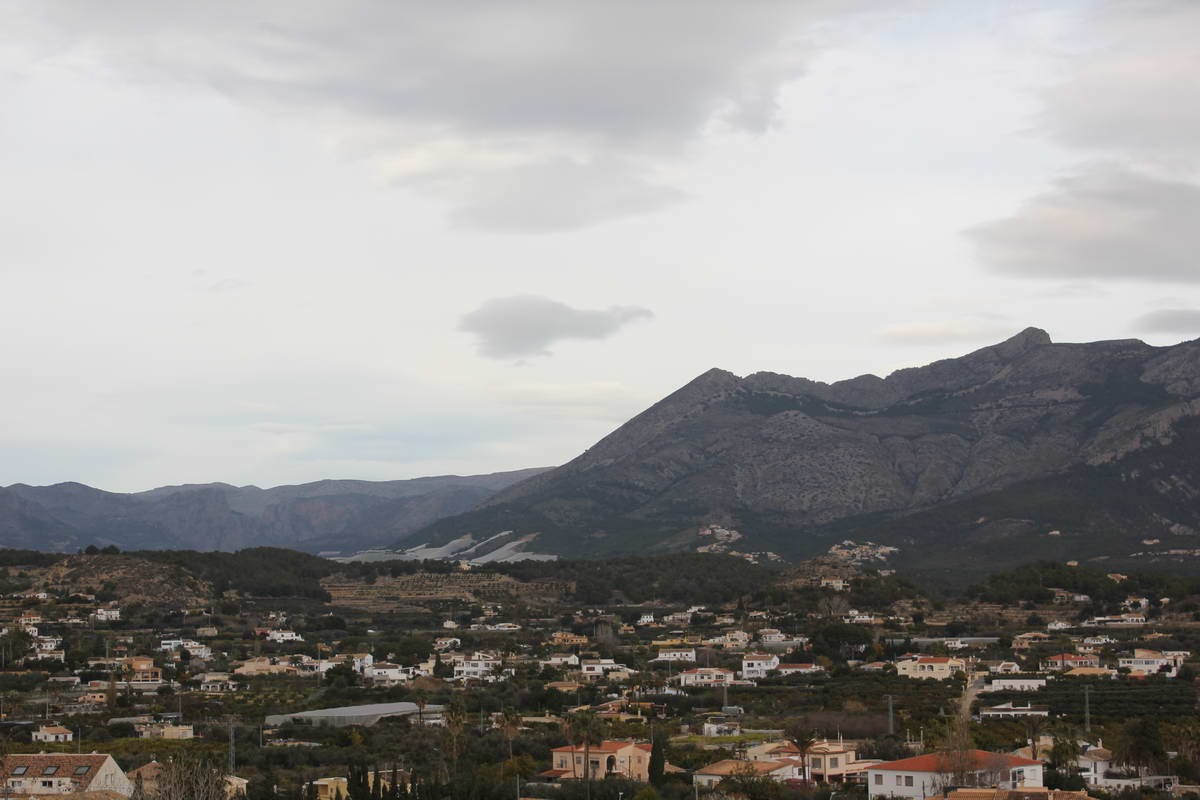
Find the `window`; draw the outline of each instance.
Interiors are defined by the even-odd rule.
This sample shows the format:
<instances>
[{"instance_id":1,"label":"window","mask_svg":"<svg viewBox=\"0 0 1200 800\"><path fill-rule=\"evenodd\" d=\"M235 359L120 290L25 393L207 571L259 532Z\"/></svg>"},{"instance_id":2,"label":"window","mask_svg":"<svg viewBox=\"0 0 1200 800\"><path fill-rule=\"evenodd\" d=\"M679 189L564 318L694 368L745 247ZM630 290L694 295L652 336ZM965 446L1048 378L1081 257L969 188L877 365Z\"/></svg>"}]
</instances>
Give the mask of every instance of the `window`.
<instances>
[{"instance_id":1,"label":"window","mask_svg":"<svg viewBox=\"0 0 1200 800\"><path fill-rule=\"evenodd\" d=\"M58 770L58 765L51 765L45 767L42 774L47 776L54 775Z\"/></svg>"},{"instance_id":2,"label":"window","mask_svg":"<svg viewBox=\"0 0 1200 800\"><path fill-rule=\"evenodd\" d=\"M895 786L899 786L903 785L902 776L898 775L895 778Z\"/></svg>"},{"instance_id":3,"label":"window","mask_svg":"<svg viewBox=\"0 0 1200 800\"><path fill-rule=\"evenodd\" d=\"M875 785L882 785L883 781L883 776L880 774L876 774L874 777L874 781Z\"/></svg>"},{"instance_id":4,"label":"window","mask_svg":"<svg viewBox=\"0 0 1200 800\"><path fill-rule=\"evenodd\" d=\"M75 768L74 773L77 777L85 774L90 770L90 766L86 765L82 765Z\"/></svg>"},{"instance_id":5,"label":"window","mask_svg":"<svg viewBox=\"0 0 1200 800\"><path fill-rule=\"evenodd\" d=\"M12 775L17 776L24 775L27 771L28 767L23 765L15 767L12 771Z\"/></svg>"},{"instance_id":6,"label":"window","mask_svg":"<svg viewBox=\"0 0 1200 800\"><path fill-rule=\"evenodd\" d=\"M914 784L914 779L911 775L909 776L905 776L905 787L912 787Z\"/></svg>"},{"instance_id":7,"label":"window","mask_svg":"<svg viewBox=\"0 0 1200 800\"><path fill-rule=\"evenodd\" d=\"M836 757L831 757L829 760L829 764L830 768L834 768L838 767L838 763L839 759Z\"/></svg>"}]
</instances>

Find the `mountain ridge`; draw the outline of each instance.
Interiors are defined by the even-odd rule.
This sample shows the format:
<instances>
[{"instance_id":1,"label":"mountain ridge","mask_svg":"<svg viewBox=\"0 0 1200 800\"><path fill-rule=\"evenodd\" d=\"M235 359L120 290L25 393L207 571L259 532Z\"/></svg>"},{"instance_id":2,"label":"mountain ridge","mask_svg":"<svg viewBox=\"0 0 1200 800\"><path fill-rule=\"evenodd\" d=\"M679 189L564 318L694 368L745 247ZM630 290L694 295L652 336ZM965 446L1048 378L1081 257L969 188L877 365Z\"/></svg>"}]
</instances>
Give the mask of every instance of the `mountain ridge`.
<instances>
[{"instance_id":1,"label":"mountain ridge","mask_svg":"<svg viewBox=\"0 0 1200 800\"><path fill-rule=\"evenodd\" d=\"M183 484L130 493L112 492L69 481L43 487L19 483L0 488L0 543L12 547L65 551L92 545L116 544L120 548L230 550L266 545L285 546L311 551L350 552L383 543L445 515L470 509L497 490L546 469L530 469L466 476L444 475L392 481L328 479L308 483L264 488L223 483Z\"/></svg>"},{"instance_id":2,"label":"mountain ridge","mask_svg":"<svg viewBox=\"0 0 1200 800\"><path fill-rule=\"evenodd\" d=\"M765 371L743 376L711 368L642 412L564 465L498 492L473 511L442 519L400 541L439 544L468 534L478 540L508 529L516 536L539 534L531 550L562 555L608 555L621 552L690 549L698 545L697 533L707 525L735 526L745 539L739 546L799 554L810 552L824 530L861 518L863 535L879 525L874 516L911 514L1079 470L1117 464L1133 454L1172 446L1183 423L1200 415L1200 341L1159 348L1134 339L1055 344L1043 329L1027 328L1009 339L961 356L894 371L885 378L867 374L829 384ZM1200 476L1190 468L1169 478L1200 488ZM1177 514L1199 524L1193 510L1179 507Z\"/></svg>"}]
</instances>

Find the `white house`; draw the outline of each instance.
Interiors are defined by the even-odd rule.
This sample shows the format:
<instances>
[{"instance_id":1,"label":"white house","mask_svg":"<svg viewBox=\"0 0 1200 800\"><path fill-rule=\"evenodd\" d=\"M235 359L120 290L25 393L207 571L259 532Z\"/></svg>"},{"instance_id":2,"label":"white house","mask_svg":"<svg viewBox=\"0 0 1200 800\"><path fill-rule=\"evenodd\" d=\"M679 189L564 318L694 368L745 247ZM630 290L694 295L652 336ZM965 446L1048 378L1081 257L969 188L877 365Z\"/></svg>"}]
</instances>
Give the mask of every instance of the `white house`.
<instances>
[{"instance_id":1,"label":"white house","mask_svg":"<svg viewBox=\"0 0 1200 800\"><path fill-rule=\"evenodd\" d=\"M742 679L752 680L766 678L768 674L777 668L780 662L778 656L773 654L753 653L748 653L743 656L741 674Z\"/></svg>"},{"instance_id":2,"label":"white house","mask_svg":"<svg viewBox=\"0 0 1200 800\"><path fill-rule=\"evenodd\" d=\"M540 661L542 668L549 667L558 667L565 666L576 667L580 665L580 660L577 654L571 653L555 653Z\"/></svg>"},{"instance_id":3,"label":"white house","mask_svg":"<svg viewBox=\"0 0 1200 800\"><path fill-rule=\"evenodd\" d=\"M200 686L200 691L206 694L222 694L236 691L238 686L228 673L217 673L213 672L204 674L199 676Z\"/></svg>"},{"instance_id":4,"label":"white house","mask_svg":"<svg viewBox=\"0 0 1200 800\"><path fill-rule=\"evenodd\" d=\"M174 639L162 639L158 650L165 651L171 651L186 650L190 656L204 660L212 657L212 648L190 639L176 638Z\"/></svg>"},{"instance_id":5,"label":"white house","mask_svg":"<svg viewBox=\"0 0 1200 800\"><path fill-rule=\"evenodd\" d=\"M1103 747L1102 742L1098 745L1086 744L1083 751L1078 757L1077 764L1080 775L1088 786L1100 786L1105 784L1105 775L1112 767L1113 753L1108 749Z\"/></svg>"},{"instance_id":6,"label":"white house","mask_svg":"<svg viewBox=\"0 0 1200 800\"><path fill-rule=\"evenodd\" d=\"M610 675L615 678L620 679L626 678L634 673L627 666L617 663L612 659L587 659L580 661L580 670L582 679L589 681L599 681Z\"/></svg>"},{"instance_id":7,"label":"white house","mask_svg":"<svg viewBox=\"0 0 1200 800\"><path fill-rule=\"evenodd\" d=\"M406 683L415 676L413 667L408 667L388 662L375 662L363 671L364 677L375 686L392 686Z\"/></svg>"},{"instance_id":8,"label":"white house","mask_svg":"<svg viewBox=\"0 0 1200 800\"><path fill-rule=\"evenodd\" d=\"M735 680L736 676L733 671L720 668L703 667L687 670L678 674L676 678L682 687L705 687L731 685Z\"/></svg>"},{"instance_id":9,"label":"white house","mask_svg":"<svg viewBox=\"0 0 1200 800\"><path fill-rule=\"evenodd\" d=\"M494 680L497 674L501 671L503 663L499 657L490 653L476 652L469 658L464 658L461 663L455 663L453 676L455 680L475 679Z\"/></svg>"},{"instance_id":10,"label":"white house","mask_svg":"<svg viewBox=\"0 0 1200 800\"><path fill-rule=\"evenodd\" d=\"M1023 705L1016 705L1011 701L1005 703L994 706L982 708L980 712L980 718L1008 718L1012 719L1030 717L1050 717L1048 706L1027 704Z\"/></svg>"},{"instance_id":11,"label":"white house","mask_svg":"<svg viewBox=\"0 0 1200 800\"><path fill-rule=\"evenodd\" d=\"M304 642L303 637L292 630L284 629L276 629L269 631L266 635L266 640L278 643L293 642Z\"/></svg>"},{"instance_id":12,"label":"white house","mask_svg":"<svg viewBox=\"0 0 1200 800\"><path fill-rule=\"evenodd\" d=\"M1190 655L1190 651L1157 651L1139 648L1134 650L1132 656L1118 658L1118 668L1129 669L1133 675L1147 675L1162 674L1168 677L1175 677L1179 669Z\"/></svg>"},{"instance_id":13,"label":"white house","mask_svg":"<svg viewBox=\"0 0 1200 800\"><path fill-rule=\"evenodd\" d=\"M816 664L812 663L782 663L781 661L776 670L780 676L786 676L796 674L814 674L824 672L823 668Z\"/></svg>"},{"instance_id":14,"label":"white house","mask_svg":"<svg viewBox=\"0 0 1200 800\"><path fill-rule=\"evenodd\" d=\"M42 725L32 733L31 737L33 742L48 743L61 743L73 741L73 733L68 729L60 725L54 724Z\"/></svg>"},{"instance_id":15,"label":"white house","mask_svg":"<svg viewBox=\"0 0 1200 800\"><path fill-rule=\"evenodd\" d=\"M964 764L955 764L947 753L934 753L878 764L869 768L867 781L869 798L903 797L918 800L941 795L943 790L953 785L962 786L955 773L966 772L968 785L1009 789L1028 787L1041 787L1043 783L1043 762L1021 757L972 749L964 754Z\"/></svg>"},{"instance_id":16,"label":"white house","mask_svg":"<svg viewBox=\"0 0 1200 800\"><path fill-rule=\"evenodd\" d=\"M1045 688L1047 682L1046 678L1026 678L995 678L984 687L981 691L988 692L1012 691L1019 692L1032 692Z\"/></svg>"},{"instance_id":17,"label":"white house","mask_svg":"<svg viewBox=\"0 0 1200 800\"><path fill-rule=\"evenodd\" d=\"M683 662L694 663L696 660L696 652L694 648L686 648L672 647L660 649L653 660L667 662Z\"/></svg>"}]
</instances>

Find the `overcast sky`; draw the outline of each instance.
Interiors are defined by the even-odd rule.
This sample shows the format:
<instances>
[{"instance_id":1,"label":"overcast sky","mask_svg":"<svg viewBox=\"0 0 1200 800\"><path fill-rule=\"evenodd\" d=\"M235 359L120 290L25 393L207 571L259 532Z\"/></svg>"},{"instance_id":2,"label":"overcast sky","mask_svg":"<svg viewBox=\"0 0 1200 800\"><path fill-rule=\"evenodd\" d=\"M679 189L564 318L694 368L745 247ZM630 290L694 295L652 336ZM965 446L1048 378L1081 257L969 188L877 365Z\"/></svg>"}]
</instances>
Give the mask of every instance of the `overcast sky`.
<instances>
[{"instance_id":1,"label":"overcast sky","mask_svg":"<svg viewBox=\"0 0 1200 800\"><path fill-rule=\"evenodd\" d=\"M121 492L178 482L291 483L330 477L385 479L562 464L647 405L714 365L744 375L761 369L831 381L961 354L1036 324L1060 342L1135 337L1160 345L1200 336L1200 6L1190 0L1087 2L846 2L326 3L0 0L0 484L78 481Z\"/></svg>"}]
</instances>

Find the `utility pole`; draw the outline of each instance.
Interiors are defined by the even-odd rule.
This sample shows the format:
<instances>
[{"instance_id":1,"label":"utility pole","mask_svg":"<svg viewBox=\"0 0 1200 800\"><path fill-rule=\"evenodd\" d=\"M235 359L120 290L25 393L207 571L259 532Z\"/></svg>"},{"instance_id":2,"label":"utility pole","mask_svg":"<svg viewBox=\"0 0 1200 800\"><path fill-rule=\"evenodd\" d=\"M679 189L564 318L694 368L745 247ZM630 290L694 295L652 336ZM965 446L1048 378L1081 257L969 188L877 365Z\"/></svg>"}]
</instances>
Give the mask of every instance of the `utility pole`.
<instances>
[{"instance_id":1,"label":"utility pole","mask_svg":"<svg viewBox=\"0 0 1200 800\"><path fill-rule=\"evenodd\" d=\"M888 735L893 736L895 732L894 727L894 696L890 694L886 695L885 696L888 702Z\"/></svg>"},{"instance_id":2,"label":"utility pole","mask_svg":"<svg viewBox=\"0 0 1200 800\"><path fill-rule=\"evenodd\" d=\"M235 745L235 739L234 718L230 717L229 722L228 745L228 774L232 775L235 771L236 760Z\"/></svg>"},{"instance_id":3,"label":"utility pole","mask_svg":"<svg viewBox=\"0 0 1200 800\"><path fill-rule=\"evenodd\" d=\"M1084 721L1085 733L1090 733L1090 697L1091 685L1084 685Z\"/></svg>"}]
</instances>

